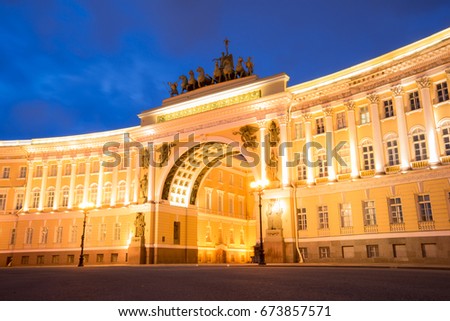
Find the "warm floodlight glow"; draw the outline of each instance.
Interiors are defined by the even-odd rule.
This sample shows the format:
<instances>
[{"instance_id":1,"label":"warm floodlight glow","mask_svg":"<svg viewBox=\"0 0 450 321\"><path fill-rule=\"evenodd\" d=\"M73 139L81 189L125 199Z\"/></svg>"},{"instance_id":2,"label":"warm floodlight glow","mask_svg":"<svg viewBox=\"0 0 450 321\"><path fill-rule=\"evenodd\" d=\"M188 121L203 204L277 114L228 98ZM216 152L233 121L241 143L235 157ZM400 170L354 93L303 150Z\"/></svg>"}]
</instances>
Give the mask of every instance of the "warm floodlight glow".
<instances>
[{"instance_id":1,"label":"warm floodlight glow","mask_svg":"<svg viewBox=\"0 0 450 321\"><path fill-rule=\"evenodd\" d=\"M90 202L82 202L84 203L80 203L78 207L83 210L93 208L95 206L94 203Z\"/></svg>"},{"instance_id":2,"label":"warm floodlight glow","mask_svg":"<svg viewBox=\"0 0 450 321\"><path fill-rule=\"evenodd\" d=\"M263 189L269 185L269 181L265 179L260 180L254 181L250 183L250 187L254 189Z\"/></svg>"}]
</instances>

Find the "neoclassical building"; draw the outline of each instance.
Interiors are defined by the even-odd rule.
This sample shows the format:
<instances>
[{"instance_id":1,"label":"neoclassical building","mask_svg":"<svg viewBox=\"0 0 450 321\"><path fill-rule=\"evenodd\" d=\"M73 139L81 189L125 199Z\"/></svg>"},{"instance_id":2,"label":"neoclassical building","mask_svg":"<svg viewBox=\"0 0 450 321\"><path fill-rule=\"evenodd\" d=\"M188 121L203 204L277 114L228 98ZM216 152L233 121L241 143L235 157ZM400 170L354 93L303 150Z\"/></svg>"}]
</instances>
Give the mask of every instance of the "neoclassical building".
<instances>
[{"instance_id":1,"label":"neoclassical building","mask_svg":"<svg viewBox=\"0 0 450 321\"><path fill-rule=\"evenodd\" d=\"M333 74L288 87L289 76L283 73L264 78L251 74L232 77L171 94L160 106L139 113L140 124L134 127L74 136L0 142L0 265L77 265L80 254L80 240L84 235L84 264L247 263L255 261L255 249L262 235L267 262L330 262L365 263L378 262L436 264L450 264L450 104L448 86L450 79L450 28L429 37L379 57ZM255 181L268 182L261 194L262 231L260 229L259 195L250 185ZM228 63L224 60L222 68L224 73Z\"/></svg>"}]
</instances>

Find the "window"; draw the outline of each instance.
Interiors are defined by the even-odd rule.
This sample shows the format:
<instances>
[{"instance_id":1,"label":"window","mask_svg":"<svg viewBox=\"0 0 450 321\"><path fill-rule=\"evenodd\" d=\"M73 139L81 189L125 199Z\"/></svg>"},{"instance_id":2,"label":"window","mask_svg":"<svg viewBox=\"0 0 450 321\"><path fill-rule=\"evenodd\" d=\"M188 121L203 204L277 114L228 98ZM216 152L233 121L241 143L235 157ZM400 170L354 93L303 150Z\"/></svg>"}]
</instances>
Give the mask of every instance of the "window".
<instances>
[{"instance_id":1,"label":"window","mask_svg":"<svg viewBox=\"0 0 450 321\"><path fill-rule=\"evenodd\" d=\"M46 206L49 207L53 207L55 194L54 188L49 188L47 191L46 202Z\"/></svg>"},{"instance_id":2,"label":"window","mask_svg":"<svg viewBox=\"0 0 450 321\"><path fill-rule=\"evenodd\" d=\"M352 222L352 218L351 205L350 203L342 203L344 204L340 204L340 211L341 227L349 227L353 226Z\"/></svg>"},{"instance_id":3,"label":"window","mask_svg":"<svg viewBox=\"0 0 450 321\"><path fill-rule=\"evenodd\" d=\"M35 177L42 177L43 171L43 167L41 166L36 166L36 172Z\"/></svg>"},{"instance_id":4,"label":"window","mask_svg":"<svg viewBox=\"0 0 450 321\"><path fill-rule=\"evenodd\" d=\"M416 110L421 108L420 104L419 95L418 91L413 91L415 92L411 92L408 94L410 111Z\"/></svg>"},{"instance_id":5,"label":"window","mask_svg":"<svg viewBox=\"0 0 450 321\"><path fill-rule=\"evenodd\" d=\"M399 164L399 160L398 143L396 137L390 137L386 142L387 153L388 159L388 165L391 166L397 165Z\"/></svg>"},{"instance_id":6,"label":"window","mask_svg":"<svg viewBox=\"0 0 450 321\"><path fill-rule=\"evenodd\" d=\"M340 112L336 114L337 129L342 129L346 127L346 125L345 112Z\"/></svg>"},{"instance_id":7,"label":"window","mask_svg":"<svg viewBox=\"0 0 450 321\"><path fill-rule=\"evenodd\" d=\"M300 253L303 259L307 259L308 257L308 249L304 247L300 247L302 248L299 248Z\"/></svg>"},{"instance_id":8,"label":"window","mask_svg":"<svg viewBox=\"0 0 450 321\"><path fill-rule=\"evenodd\" d=\"M107 227L105 223L101 223L103 224L100 224L99 231L99 239L100 241L104 241L106 240L107 232Z\"/></svg>"},{"instance_id":9,"label":"window","mask_svg":"<svg viewBox=\"0 0 450 321\"><path fill-rule=\"evenodd\" d=\"M403 219L402 207L401 198L399 197L393 197L389 199L389 207L391 223L395 224L404 222Z\"/></svg>"},{"instance_id":10,"label":"window","mask_svg":"<svg viewBox=\"0 0 450 321\"><path fill-rule=\"evenodd\" d=\"M229 183L230 185L234 185L234 174L230 174L229 179Z\"/></svg>"},{"instance_id":11,"label":"window","mask_svg":"<svg viewBox=\"0 0 450 321\"><path fill-rule=\"evenodd\" d=\"M33 234L33 228L30 228L30 227L26 229L25 242L25 244L29 244L28 245L32 244Z\"/></svg>"},{"instance_id":12,"label":"window","mask_svg":"<svg viewBox=\"0 0 450 321\"><path fill-rule=\"evenodd\" d=\"M239 217L243 218L245 212L244 207L244 200L242 196L238 196L238 211Z\"/></svg>"},{"instance_id":13,"label":"window","mask_svg":"<svg viewBox=\"0 0 450 321\"><path fill-rule=\"evenodd\" d=\"M379 249L378 245L367 245L366 247L367 253L367 257L370 258L374 258L379 257Z\"/></svg>"},{"instance_id":14,"label":"window","mask_svg":"<svg viewBox=\"0 0 450 321\"><path fill-rule=\"evenodd\" d=\"M117 198L117 202L120 203L124 203L125 201L126 187L126 183L122 181L118 184Z\"/></svg>"},{"instance_id":15,"label":"window","mask_svg":"<svg viewBox=\"0 0 450 321\"><path fill-rule=\"evenodd\" d=\"M341 158L337 158L338 162L339 173L342 174L349 173L352 171L351 170L350 147L348 142L346 142L342 147L338 154Z\"/></svg>"},{"instance_id":16,"label":"window","mask_svg":"<svg viewBox=\"0 0 450 321\"><path fill-rule=\"evenodd\" d=\"M40 190L38 189L34 189L32 193L32 208L38 208L39 204L40 196Z\"/></svg>"},{"instance_id":17,"label":"window","mask_svg":"<svg viewBox=\"0 0 450 321\"><path fill-rule=\"evenodd\" d=\"M111 263L117 263L118 261L118 253L112 253L111 256Z\"/></svg>"},{"instance_id":18,"label":"window","mask_svg":"<svg viewBox=\"0 0 450 321\"><path fill-rule=\"evenodd\" d=\"M90 187L89 195L89 199L92 203L96 204L97 199L97 195L98 191L97 184L92 184Z\"/></svg>"},{"instance_id":19,"label":"window","mask_svg":"<svg viewBox=\"0 0 450 321\"><path fill-rule=\"evenodd\" d=\"M119 223L115 223L114 230L114 240L116 241L120 241L121 237L121 224Z\"/></svg>"},{"instance_id":20,"label":"window","mask_svg":"<svg viewBox=\"0 0 450 321\"><path fill-rule=\"evenodd\" d=\"M218 198L218 210L219 212L223 212L223 191L217 191L218 195L217 194Z\"/></svg>"},{"instance_id":21,"label":"window","mask_svg":"<svg viewBox=\"0 0 450 321\"><path fill-rule=\"evenodd\" d=\"M50 166L49 176L53 177L56 176L57 176L57 166L58 165L54 164Z\"/></svg>"},{"instance_id":22,"label":"window","mask_svg":"<svg viewBox=\"0 0 450 321\"><path fill-rule=\"evenodd\" d=\"M419 195L418 196L419 218L420 221L433 221L433 217L432 212L431 203L429 194L421 194Z\"/></svg>"},{"instance_id":23,"label":"window","mask_svg":"<svg viewBox=\"0 0 450 321\"><path fill-rule=\"evenodd\" d=\"M298 230L307 230L307 221L306 208L297 208Z\"/></svg>"},{"instance_id":24,"label":"window","mask_svg":"<svg viewBox=\"0 0 450 321\"><path fill-rule=\"evenodd\" d=\"M327 157L324 151L321 151L318 155L317 163L318 173L318 177L322 178L323 177L327 177L328 175L328 170Z\"/></svg>"},{"instance_id":25,"label":"window","mask_svg":"<svg viewBox=\"0 0 450 321\"><path fill-rule=\"evenodd\" d=\"M319 206L318 209L319 225L319 229L327 229L329 228L328 215L328 210L327 206Z\"/></svg>"},{"instance_id":26,"label":"window","mask_svg":"<svg viewBox=\"0 0 450 321\"><path fill-rule=\"evenodd\" d=\"M91 224L87 224L85 228L85 240L86 242L90 242L92 238L92 226Z\"/></svg>"},{"instance_id":27,"label":"window","mask_svg":"<svg viewBox=\"0 0 450 321\"><path fill-rule=\"evenodd\" d=\"M206 189L205 198L206 196L205 202L205 206L207 210L211 210L212 208L212 190L209 188Z\"/></svg>"},{"instance_id":28,"label":"window","mask_svg":"<svg viewBox=\"0 0 450 321\"><path fill-rule=\"evenodd\" d=\"M0 211L4 211L6 208L6 194L0 194Z\"/></svg>"},{"instance_id":29,"label":"window","mask_svg":"<svg viewBox=\"0 0 450 321\"><path fill-rule=\"evenodd\" d=\"M442 102L449 100L449 95L448 91L447 82L443 82L436 85L436 90L437 98L439 103Z\"/></svg>"},{"instance_id":30,"label":"window","mask_svg":"<svg viewBox=\"0 0 450 321\"><path fill-rule=\"evenodd\" d=\"M75 256L73 255L68 255L67 258L67 264L73 264L75 260Z\"/></svg>"},{"instance_id":31,"label":"window","mask_svg":"<svg viewBox=\"0 0 450 321\"><path fill-rule=\"evenodd\" d=\"M7 179L10 178L10 167L4 167L3 170L2 177L3 179Z\"/></svg>"},{"instance_id":32,"label":"window","mask_svg":"<svg viewBox=\"0 0 450 321\"><path fill-rule=\"evenodd\" d=\"M44 257L43 255L39 255L38 254L36 263L39 264L44 264Z\"/></svg>"},{"instance_id":33,"label":"window","mask_svg":"<svg viewBox=\"0 0 450 321\"><path fill-rule=\"evenodd\" d=\"M14 245L16 241L16 228L12 228L11 231L10 237L10 241L9 243L10 245Z\"/></svg>"},{"instance_id":34,"label":"window","mask_svg":"<svg viewBox=\"0 0 450 321\"><path fill-rule=\"evenodd\" d=\"M65 176L69 176L71 173L71 164L69 163L67 164L65 164L64 169L64 174Z\"/></svg>"},{"instance_id":35,"label":"window","mask_svg":"<svg viewBox=\"0 0 450 321\"><path fill-rule=\"evenodd\" d=\"M442 135L444 151L445 155L449 156L450 154L450 121L445 121L441 126Z\"/></svg>"},{"instance_id":36,"label":"window","mask_svg":"<svg viewBox=\"0 0 450 321\"><path fill-rule=\"evenodd\" d=\"M230 232L229 236L230 234L229 239L229 244L233 244L235 243L234 240L234 230L232 229L230 229L229 234Z\"/></svg>"},{"instance_id":37,"label":"window","mask_svg":"<svg viewBox=\"0 0 450 321\"><path fill-rule=\"evenodd\" d=\"M223 183L223 173L220 169L218 172L218 181L219 183Z\"/></svg>"},{"instance_id":38,"label":"window","mask_svg":"<svg viewBox=\"0 0 450 321\"><path fill-rule=\"evenodd\" d=\"M368 201L363 201L364 221L364 225L367 226L375 225L377 224L376 219L375 202L372 200L366 200Z\"/></svg>"},{"instance_id":39,"label":"window","mask_svg":"<svg viewBox=\"0 0 450 321\"><path fill-rule=\"evenodd\" d=\"M393 244L393 254L395 258L405 258L407 257L406 246L405 244Z\"/></svg>"},{"instance_id":40,"label":"window","mask_svg":"<svg viewBox=\"0 0 450 321\"><path fill-rule=\"evenodd\" d=\"M295 126L294 139L297 140L304 138L304 136L303 123L298 122L300 123L295 123Z\"/></svg>"},{"instance_id":41,"label":"window","mask_svg":"<svg viewBox=\"0 0 450 321\"><path fill-rule=\"evenodd\" d=\"M106 183L103 189L103 203L106 204L110 204L111 201L112 189L111 183Z\"/></svg>"},{"instance_id":42,"label":"window","mask_svg":"<svg viewBox=\"0 0 450 321\"><path fill-rule=\"evenodd\" d=\"M319 247L319 258L330 258L330 248L328 247Z\"/></svg>"},{"instance_id":43,"label":"window","mask_svg":"<svg viewBox=\"0 0 450 321\"><path fill-rule=\"evenodd\" d=\"M93 162L92 163L92 172L94 173L98 173L99 171L99 161L95 161Z\"/></svg>"},{"instance_id":44,"label":"window","mask_svg":"<svg viewBox=\"0 0 450 321\"><path fill-rule=\"evenodd\" d=\"M77 170L77 174L85 174L85 163L79 163L78 166Z\"/></svg>"},{"instance_id":45,"label":"window","mask_svg":"<svg viewBox=\"0 0 450 321\"><path fill-rule=\"evenodd\" d=\"M70 233L70 237L69 242L71 242L72 243L77 242L78 226L71 226Z\"/></svg>"},{"instance_id":46,"label":"window","mask_svg":"<svg viewBox=\"0 0 450 321\"><path fill-rule=\"evenodd\" d=\"M24 265L29 264L29 256L22 256L21 259L21 264Z\"/></svg>"},{"instance_id":47,"label":"window","mask_svg":"<svg viewBox=\"0 0 450 321\"><path fill-rule=\"evenodd\" d=\"M234 198L235 198L234 194L228 193L228 211L230 214L234 214Z\"/></svg>"},{"instance_id":48,"label":"window","mask_svg":"<svg viewBox=\"0 0 450 321\"><path fill-rule=\"evenodd\" d=\"M432 258L436 258L437 256L437 248L436 243L425 243L421 244L422 251L422 255L423 257Z\"/></svg>"},{"instance_id":49,"label":"window","mask_svg":"<svg viewBox=\"0 0 450 321\"><path fill-rule=\"evenodd\" d=\"M173 227L173 244L180 244L180 222L175 221Z\"/></svg>"},{"instance_id":50,"label":"window","mask_svg":"<svg viewBox=\"0 0 450 321\"><path fill-rule=\"evenodd\" d=\"M103 263L104 259L104 254L97 254L96 257L96 263Z\"/></svg>"},{"instance_id":51,"label":"window","mask_svg":"<svg viewBox=\"0 0 450 321\"><path fill-rule=\"evenodd\" d=\"M317 118L316 121L316 134L321 134L325 132L324 120L322 116L321 118Z\"/></svg>"},{"instance_id":52,"label":"window","mask_svg":"<svg viewBox=\"0 0 450 321\"><path fill-rule=\"evenodd\" d=\"M80 185L81 186L77 186L75 192L75 199L74 201L76 206L79 206L83 201L84 187Z\"/></svg>"},{"instance_id":53,"label":"window","mask_svg":"<svg viewBox=\"0 0 450 321\"><path fill-rule=\"evenodd\" d=\"M40 240L40 244L47 244L48 238L48 228L46 227L42 227L41 230Z\"/></svg>"},{"instance_id":54,"label":"window","mask_svg":"<svg viewBox=\"0 0 450 321\"><path fill-rule=\"evenodd\" d=\"M27 171L27 167L20 167L19 178L25 178L26 176Z\"/></svg>"},{"instance_id":55,"label":"window","mask_svg":"<svg viewBox=\"0 0 450 321\"><path fill-rule=\"evenodd\" d=\"M412 136L413 146L415 158L416 161L420 161L428 159L427 153L427 149L424 131L422 129L418 128L413 131Z\"/></svg>"},{"instance_id":56,"label":"window","mask_svg":"<svg viewBox=\"0 0 450 321\"><path fill-rule=\"evenodd\" d=\"M387 100L383 101L383 105L384 117L385 118L393 117L394 116L394 112L392 99Z\"/></svg>"},{"instance_id":57,"label":"window","mask_svg":"<svg viewBox=\"0 0 450 321\"><path fill-rule=\"evenodd\" d=\"M52 255L52 264L59 264L60 260L60 256L58 255Z\"/></svg>"},{"instance_id":58,"label":"window","mask_svg":"<svg viewBox=\"0 0 450 321\"><path fill-rule=\"evenodd\" d=\"M58 226L56 229L56 232L55 243L60 243L58 244L62 243L63 232L63 228L62 226Z\"/></svg>"},{"instance_id":59,"label":"window","mask_svg":"<svg viewBox=\"0 0 450 321\"><path fill-rule=\"evenodd\" d=\"M245 244L244 232L245 231L241 229L240 234L240 244L243 245Z\"/></svg>"},{"instance_id":60,"label":"window","mask_svg":"<svg viewBox=\"0 0 450 321\"><path fill-rule=\"evenodd\" d=\"M363 144L362 147L363 165L363 169L366 170L373 170L375 167L374 155L372 143L366 140Z\"/></svg>"},{"instance_id":61,"label":"window","mask_svg":"<svg viewBox=\"0 0 450 321\"><path fill-rule=\"evenodd\" d=\"M19 210L22 209L24 200L24 193L19 193L17 194L16 195L15 210Z\"/></svg>"},{"instance_id":62,"label":"window","mask_svg":"<svg viewBox=\"0 0 450 321\"><path fill-rule=\"evenodd\" d=\"M363 106L359 108L360 114L360 124L365 124L370 123L370 114L368 108L368 106Z\"/></svg>"},{"instance_id":63,"label":"window","mask_svg":"<svg viewBox=\"0 0 450 321\"><path fill-rule=\"evenodd\" d=\"M62 190L61 206L63 207L67 207L68 206L69 198L69 187L64 187Z\"/></svg>"}]
</instances>

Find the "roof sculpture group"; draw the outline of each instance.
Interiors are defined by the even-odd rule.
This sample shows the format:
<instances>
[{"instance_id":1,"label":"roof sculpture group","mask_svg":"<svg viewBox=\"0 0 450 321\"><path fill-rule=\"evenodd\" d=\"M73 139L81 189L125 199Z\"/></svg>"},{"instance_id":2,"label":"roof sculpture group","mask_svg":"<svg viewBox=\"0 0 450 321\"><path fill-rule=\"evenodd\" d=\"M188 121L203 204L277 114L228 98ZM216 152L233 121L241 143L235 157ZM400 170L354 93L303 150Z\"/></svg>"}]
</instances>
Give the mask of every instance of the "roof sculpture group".
<instances>
[{"instance_id":1,"label":"roof sculpture group","mask_svg":"<svg viewBox=\"0 0 450 321\"><path fill-rule=\"evenodd\" d=\"M178 81L181 81L180 87L181 89L181 94L206 86L252 75L253 73L253 62L251 61L251 57L248 57L244 67L244 59L239 56L236 66L234 64L233 55L229 53L228 48L229 44L229 40L225 38L224 42L226 51L222 53L221 57L212 59L215 63L215 68L212 76L206 74L202 67L196 68L197 75L196 79L193 69L189 71L189 78L182 74L176 82L168 82L170 89L170 97L179 95L178 86Z\"/></svg>"}]
</instances>

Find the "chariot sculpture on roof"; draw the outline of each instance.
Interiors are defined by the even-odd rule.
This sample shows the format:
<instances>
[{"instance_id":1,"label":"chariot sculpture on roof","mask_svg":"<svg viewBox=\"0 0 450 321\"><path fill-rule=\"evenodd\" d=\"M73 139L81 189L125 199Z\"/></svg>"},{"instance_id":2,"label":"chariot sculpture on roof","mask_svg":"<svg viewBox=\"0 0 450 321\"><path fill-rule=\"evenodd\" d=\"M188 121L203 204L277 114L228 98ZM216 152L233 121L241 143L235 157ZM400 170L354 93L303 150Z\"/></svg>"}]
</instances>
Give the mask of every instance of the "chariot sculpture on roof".
<instances>
[{"instance_id":1,"label":"chariot sculpture on roof","mask_svg":"<svg viewBox=\"0 0 450 321\"><path fill-rule=\"evenodd\" d=\"M221 53L220 57L212 59L215 65L214 64L213 77L206 73L202 67L198 67L196 70L197 74L197 78L195 78L195 74L193 70L188 71L189 77L182 75L179 77L181 92L178 91L178 82L167 82L170 87L169 93L171 97L198 89L199 88L248 76L253 75L253 65L252 58L248 57L244 68L244 59L240 56L235 67L233 56L229 51L229 45L230 41L226 38L224 41L225 47L225 51Z\"/></svg>"}]
</instances>

